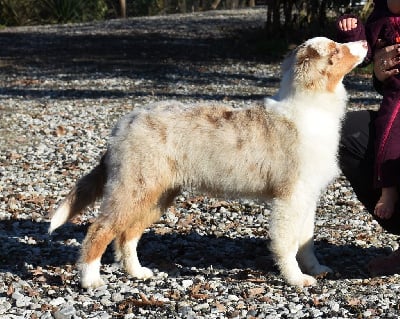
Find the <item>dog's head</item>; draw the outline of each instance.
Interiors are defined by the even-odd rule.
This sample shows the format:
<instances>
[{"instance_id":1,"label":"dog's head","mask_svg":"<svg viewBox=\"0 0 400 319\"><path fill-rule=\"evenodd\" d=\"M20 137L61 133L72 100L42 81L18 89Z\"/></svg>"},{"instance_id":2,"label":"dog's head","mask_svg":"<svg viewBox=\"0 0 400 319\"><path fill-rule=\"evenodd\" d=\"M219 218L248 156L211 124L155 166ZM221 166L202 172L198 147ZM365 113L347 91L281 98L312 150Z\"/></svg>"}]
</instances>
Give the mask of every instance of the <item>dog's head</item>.
<instances>
[{"instance_id":1,"label":"dog's head","mask_svg":"<svg viewBox=\"0 0 400 319\"><path fill-rule=\"evenodd\" d=\"M296 48L285 60L282 65L283 77L282 86L289 86L287 92L299 91L304 92L311 93L311 91L322 92L336 92L338 86L341 86L343 77L356 66L363 61L367 53L367 45L366 41L360 41L341 44L324 37L317 37L309 40ZM280 87L285 91L284 87Z\"/></svg>"}]
</instances>

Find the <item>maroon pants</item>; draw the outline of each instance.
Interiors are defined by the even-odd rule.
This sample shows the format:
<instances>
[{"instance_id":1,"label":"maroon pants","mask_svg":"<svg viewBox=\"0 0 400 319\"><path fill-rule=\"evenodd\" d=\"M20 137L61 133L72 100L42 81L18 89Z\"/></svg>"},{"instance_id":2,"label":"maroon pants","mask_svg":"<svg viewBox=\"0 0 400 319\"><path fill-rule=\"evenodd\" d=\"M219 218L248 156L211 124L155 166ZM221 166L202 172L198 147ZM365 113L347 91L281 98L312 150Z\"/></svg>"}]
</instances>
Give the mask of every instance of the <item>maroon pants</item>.
<instances>
[{"instance_id":1,"label":"maroon pants","mask_svg":"<svg viewBox=\"0 0 400 319\"><path fill-rule=\"evenodd\" d=\"M384 89L384 93L381 105L377 113L377 116L375 120L376 138L375 151L375 183L378 188L398 186L400 182L400 106L399 95L400 83L399 79L392 79L393 84L391 87L388 83Z\"/></svg>"}]
</instances>

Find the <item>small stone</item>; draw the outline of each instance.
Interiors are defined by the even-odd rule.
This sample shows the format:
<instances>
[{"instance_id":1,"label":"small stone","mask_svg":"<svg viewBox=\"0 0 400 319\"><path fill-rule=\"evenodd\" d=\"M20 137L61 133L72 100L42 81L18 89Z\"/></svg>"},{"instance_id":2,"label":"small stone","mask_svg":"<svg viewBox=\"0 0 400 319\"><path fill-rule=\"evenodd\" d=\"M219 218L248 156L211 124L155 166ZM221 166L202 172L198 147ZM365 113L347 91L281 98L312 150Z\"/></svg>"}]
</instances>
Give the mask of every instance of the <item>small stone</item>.
<instances>
[{"instance_id":1,"label":"small stone","mask_svg":"<svg viewBox=\"0 0 400 319\"><path fill-rule=\"evenodd\" d=\"M39 318L42 319L53 319L53 316L52 316L51 312L46 312Z\"/></svg>"},{"instance_id":2,"label":"small stone","mask_svg":"<svg viewBox=\"0 0 400 319\"><path fill-rule=\"evenodd\" d=\"M183 288L186 289L193 285L193 280L187 279L188 280L183 280L182 283Z\"/></svg>"},{"instance_id":3,"label":"small stone","mask_svg":"<svg viewBox=\"0 0 400 319\"><path fill-rule=\"evenodd\" d=\"M5 314L12 306L8 301L0 301L0 314Z\"/></svg>"},{"instance_id":4,"label":"small stone","mask_svg":"<svg viewBox=\"0 0 400 319\"><path fill-rule=\"evenodd\" d=\"M50 304L53 306L59 306L65 303L66 302L64 298L60 297L57 298L52 300L51 299Z\"/></svg>"},{"instance_id":5,"label":"small stone","mask_svg":"<svg viewBox=\"0 0 400 319\"><path fill-rule=\"evenodd\" d=\"M112 306L113 304L112 300L108 299L110 298L105 297L103 298L102 298L100 302L103 306L108 307Z\"/></svg>"},{"instance_id":6,"label":"small stone","mask_svg":"<svg viewBox=\"0 0 400 319\"><path fill-rule=\"evenodd\" d=\"M112 301L115 302L119 302L123 300L124 298L124 296L122 294L118 293L113 293L111 297Z\"/></svg>"},{"instance_id":7,"label":"small stone","mask_svg":"<svg viewBox=\"0 0 400 319\"><path fill-rule=\"evenodd\" d=\"M235 302L239 300L239 297L235 295L228 295L228 300L231 301Z\"/></svg>"},{"instance_id":8,"label":"small stone","mask_svg":"<svg viewBox=\"0 0 400 319\"><path fill-rule=\"evenodd\" d=\"M31 298L22 294L18 292L14 292L12 295L12 297L15 301L18 308L25 307L29 306L31 303Z\"/></svg>"},{"instance_id":9,"label":"small stone","mask_svg":"<svg viewBox=\"0 0 400 319\"><path fill-rule=\"evenodd\" d=\"M76 312L75 308L71 305L66 305L66 306L55 312L54 315L55 319L71 319L74 315L75 317Z\"/></svg>"},{"instance_id":10,"label":"small stone","mask_svg":"<svg viewBox=\"0 0 400 319\"><path fill-rule=\"evenodd\" d=\"M178 309L178 311L183 317L187 316L191 314L193 314L193 310L192 307L188 306L183 306Z\"/></svg>"},{"instance_id":11,"label":"small stone","mask_svg":"<svg viewBox=\"0 0 400 319\"><path fill-rule=\"evenodd\" d=\"M108 286L104 285L100 287L96 289L96 290L94 294L95 297L98 298L103 296L108 295L110 294L107 289L107 287Z\"/></svg>"},{"instance_id":12,"label":"small stone","mask_svg":"<svg viewBox=\"0 0 400 319\"><path fill-rule=\"evenodd\" d=\"M207 303L200 303L202 304L195 305L193 308L194 311L200 311L205 310L210 308L210 305Z\"/></svg>"}]
</instances>

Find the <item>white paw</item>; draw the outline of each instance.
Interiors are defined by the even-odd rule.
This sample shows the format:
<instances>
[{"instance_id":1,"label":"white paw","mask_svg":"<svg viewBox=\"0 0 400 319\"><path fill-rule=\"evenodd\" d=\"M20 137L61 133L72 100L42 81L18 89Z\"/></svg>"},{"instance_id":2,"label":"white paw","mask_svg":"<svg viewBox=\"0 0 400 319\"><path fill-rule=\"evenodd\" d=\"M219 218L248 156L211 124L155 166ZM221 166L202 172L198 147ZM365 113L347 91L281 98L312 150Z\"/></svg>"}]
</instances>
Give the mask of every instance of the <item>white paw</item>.
<instances>
[{"instance_id":1,"label":"white paw","mask_svg":"<svg viewBox=\"0 0 400 319\"><path fill-rule=\"evenodd\" d=\"M140 266L141 267L136 267L133 269L127 269L127 271L131 276L136 278L138 279L145 280L154 276L153 271L150 269L149 268Z\"/></svg>"},{"instance_id":2,"label":"white paw","mask_svg":"<svg viewBox=\"0 0 400 319\"><path fill-rule=\"evenodd\" d=\"M81 287L84 288L88 289L91 288L97 288L105 285L105 282L98 276L97 278L93 277L94 278L82 277L81 282Z\"/></svg>"},{"instance_id":3,"label":"white paw","mask_svg":"<svg viewBox=\"0 0 400 319\"><path fill-rule=\"evenodd\" d=\"M315 265L307 272L311 275L316 276L322 276L328 273L332 273L333 271L332 269L327 266L319 264Z\"/></svg>"},{"instance_id":4,"label":"white paw","mask_svg":"<svg viewBox=\"0 0 400 319\"><path fill-rule=\"evenodd\" d=\"M298 286L299 287L303 287L312 286L316 284L317 283L317 279L309 275L303 274L301 274L301 275L294 278L288 278L287 281L290 285Z\"/></svg>"},{"instance_id":5,"label":"white paw","mask_svg":"<svg viewBox=\"0 0 400 319\"><path fill-rule=\"evenodd\" d=\"M103 280L101 279L100 274L100 258L98 258L89 263L83 263L80 265L81 275L81 286L84 288L96 288L104 285L105 284Z\"/></svg>"}]
</instances>

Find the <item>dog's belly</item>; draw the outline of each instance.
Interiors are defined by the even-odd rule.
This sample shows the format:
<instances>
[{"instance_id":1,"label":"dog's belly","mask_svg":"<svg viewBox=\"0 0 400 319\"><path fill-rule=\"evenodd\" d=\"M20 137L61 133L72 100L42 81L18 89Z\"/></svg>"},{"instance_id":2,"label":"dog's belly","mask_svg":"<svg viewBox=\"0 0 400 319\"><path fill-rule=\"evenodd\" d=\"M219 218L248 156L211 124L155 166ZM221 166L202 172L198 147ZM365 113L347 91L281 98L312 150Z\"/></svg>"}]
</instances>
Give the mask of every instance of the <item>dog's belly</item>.
<instances>
[{"instance_id":1,"label":"dog's belly","mask_svg":"<svg viewBox=\"0 0 400 319\"><path fill-rule=\"evenodd\" d=\"M295 176L297 172L295 169L286 170L284 174L279 173L280 169L277 164L269 163L266 166L266 161L258 163L254 162L240 163L233 161L219 165L209 161L205 167L198 163L184 168L177 174L182 173L180 180L182 183L183 187L191 187L203 192L220 196L259 197L268 198L275 195L284 188L289 189L292 182L291 176Z\"/></svg>"}]
</instances>

